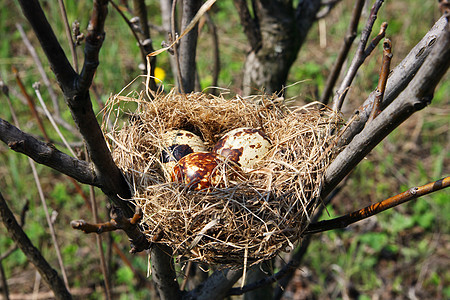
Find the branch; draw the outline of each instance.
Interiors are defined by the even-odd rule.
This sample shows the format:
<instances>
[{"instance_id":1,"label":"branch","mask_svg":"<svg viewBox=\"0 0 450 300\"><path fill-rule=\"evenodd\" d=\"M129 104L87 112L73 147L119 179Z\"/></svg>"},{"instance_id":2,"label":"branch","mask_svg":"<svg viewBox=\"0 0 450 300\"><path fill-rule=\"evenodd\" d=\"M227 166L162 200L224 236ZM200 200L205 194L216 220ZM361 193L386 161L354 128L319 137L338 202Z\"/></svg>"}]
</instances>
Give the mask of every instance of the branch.
<instances>
[{"instance_id":1,"label":"branch","mask_svg":"<svg viewBox=\"0 0 450 300\"><path fill-rule=\"evenodd\" d=\"M353 9L352 16L344 41L342 45L337 59L334 65L330 74L327 79L326 85L322 94L320 101L326 105L328 102L340 73L343 65L347 57L352 44L357 34L357 28L361 14L365 1L363 0L358 0L355 4Z\"/></svg>"},{"instance_id":2,"label":"branch","mask_svg":"<svg viewBox=\"0 0 450 300\"><path fill-rule=\"evenodd\" d=\"M381 103L381 111L392 102L406 87L415 75L433 48L437 37L442 35L446 24L447 23L445 17L441 17L422 39L409 53L396 68L394 68L389 77L387 84L385 93ZM338 146L343 146L349 143L357 133L360 133L368 119L376 94L375 90L369 96L365 102L358 108L354 115L357 115L356 120L352 122L339 140Z\"/></svg>"},{"instance_id":3,"label":"branch","mask_svg":"<svg viewBox=\"0 0 450 300\"><path fill-rule=\"evenodd\" d=\"M1 193L0 194L0 220L7 229L7 234L19 247L28 259L36 268L57 299L72 299L71 295L67 289L63 281L58 274L48 263L36 247L32 243L22 228L17 222Z\"/></svg>"},{"instance_id":4,"label":"branch","mask_svg":"<svg viewBox=\"0 0 450 300\"><path fill-rule=\"evenodd\" d=\"M181 75L182 76L181 80L184 93L188 93L193 91L195 86L196 52L198 32L198 24L196 24L195 27L180 40L179 52L179 56ZM196 14L200 7L203 1L197 0L183 0L183 5L182 22L181 31L183 32L190 23Z\"/></svg>"},{"instance_id":5,"label":"branch","mask_svg":"<svg viewBox=\"0 0 450 300\"><path fill-rule=\"evenodd\" d=\"M87 31L84 53L85 58L82 70L79 79L75 81L77 92L81 94L87 93L91 84L99 63L98 55L103 43L105 36L104 25L108 11L107 6L109 0L97 0L93 2L93 10Z\"/></svg>"},{"instance_id":6,"label":"branch","mask_svg":"<svg viewBox=\"0 0 450 300\"><path fill-rule=\"evenodd\" d=\"M20 34L25 46L32 57L42 79L46 87L50 97L52 101L54 112L59 118L61 117L59 104L58 101L58 97L55 92L45 71L41 61L34 47L29 40L23 29L21 24L16 23L16 27Z\"/></svg>"},{"instance_id":7,"label":"branch","mask_svg":"<svg viewBox=\"0 0 450 300\"><path fill-rule=\"evenodd\" d=\"M235 0L233 1L239 16L241 24L249 42L251 47L251 51L256 51L260 48L262 39L261 34L258 23L251 17L247 3L247 1L243 0Z\"/></svg>"},{"instance_id":8,"label":"branch","mask_svg":"<svg viewBox=\"0 0 450 300\"><path fill-rule=\"evenodd\" d=\"M385 92L387 80L389 75L390 69L390 65L392 57L393 56L391 52L392 45L390 40L387 38L383 44L383 53L382 66L380 71L380 75L378 85L376 90L376 94L371 113L369 117L369 122L373 120L381 111L381 103Z\"/></svg>"},{"instance_id":9,"label":"branch","mask_svg":"<svg viewBox=\"0 0 450 300\"><path fill-rule=\"evenodd\" d=\"M160 300L172 300L181 299L181 292L177 281L174 272L175 268L172 253L172 249L165 245L161 244L154 244L151 249L151 259L152 279L159 293Z\"/></svg>"},{"instance_id":10,"label":"branch","mask_svg":"<svg viewBox=\"0 0 450 300\"><path fill-rule=\"evenodd\" d=\"M377 13L384 1L382 0L377 0L374 4L372 8L368 19L366 23L365 27L362 32L360 42L356 54L353 59L345 77L344 78L338 90L333 98L333 109L336 111L340 111L344 100L350 86L359 68L363 63L368 55L371 51L367 51L376 45L375 42L380 39L384 37L384 33L387 26L386 22L382 24L380 31L376 38L374 38L371 44L366 49L366 45L370 36L374 23L377 17Z\"/></svg>"},{"instance_id":11,"label":"branch","mask_svg":"<svg viewBox=\"0 0 450 300\"><path fill-rule=\"evenodd\" d=\"M422 109L431 102L435 88L449 67L450 63L450 29L448 23L443 33L436 43L428 58L404 91L400 94L398 98L383 110L379 116L369 123L365 127L336 158L329 166L325 173L325 180L322 195L326 195L382 140L405 120L410 117L413 113Z\"/></svg>"},{"instance_id":12,"label":"branch","mask_svg":"<svg viewBox=\"0 0 450 300\"><path fill-rule=\"evenodd\" d=\"M96 173L101 184L103 192L117 205L123 209L126 214L132 215L132 211L122 199L131 199L131 193L127 183L112 158L94 112L89 94L89 89L98 64L98 54L104 38L104 23L107 12L107 0L94 0L94 7L87 33L85 48L85 60L81 74L79 77L69 63L37 0L19 0L23 12L33 28L50 63L52 69L64 94L65 99L71 111L73 118L85 140L91 159L96 169Z\"/></svg>"},{"instance_id":13,"label":"branch","mask_svg":"<svg viewBox=\"0 0 450 300\"><path fill-rule=\"evenodd\" d=\"M233 285L241 278L242 274L242 269L232 269L228 268L223 270L217 270L200 286L188 293L183 299L209 300L210 299L224 299L228 294Z\"/></svg>"},{"instance_id":14,"label":"branch","mask_svg":"<svg viewBox=\"0 0 450 300\"><path fill-rule=\"evenodd\" d=\"M26 155L31 158L36 162L47 166L71 177L83 183L101 187L101 183L99 181L93 168L86 162L72 157L56 149L53 145L45 143L36 139L32 136L23 132L16 127L4 120L0 118L0 139L13 150Z\"/></svg>"},{"instance_id":15,"label":"branch","mask_svg":"<svg viewBox=\"0 0 450 300\"><path fill-rule=\"evenodd\" d=\"M112 231L118 230L122 230L126 233L130 240L131 244L131 248L130 253L136 253L145 250L149 249L151 245L144 235L139 229L139 222L142 218L143 214L141 209L137 205L135 215L131 218L126 218L121 210L117 208L113 208L111 211L111 221L105 223L95 224L89 223L83 220L73 221L71 223L72 228L80 230L87 234L88 233L95 233L99 234Z\"/></svg>"},{"instance_id":16,"label":"branch","mask_svg":"<svg viewBox=\"0 0 450 300\"><path fill-rule=\"evenodd\" d=\"M409 190L372 205L346 215L333 219L310 224L303 234L305 235L312 234L335 229L341 229L346 227L351 224L367 218L393 207L422 196L448 187L450 186L450 177L446 177L419 187L410 188Z\"/></svg>"}]
</instances>

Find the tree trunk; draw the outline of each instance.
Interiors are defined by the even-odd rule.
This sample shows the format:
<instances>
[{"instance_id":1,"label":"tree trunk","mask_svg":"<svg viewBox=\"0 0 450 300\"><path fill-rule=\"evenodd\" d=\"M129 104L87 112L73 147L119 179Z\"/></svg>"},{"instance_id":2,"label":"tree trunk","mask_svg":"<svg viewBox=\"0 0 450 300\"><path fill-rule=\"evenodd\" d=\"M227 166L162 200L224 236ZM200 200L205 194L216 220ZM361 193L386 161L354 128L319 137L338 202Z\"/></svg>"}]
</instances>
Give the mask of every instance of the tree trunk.
<instances>
[{"instance_id":1,"label":"tree trunk","mask_svg":"<svg viewBox=\"0 0 450 300\"><path fill-rule=\"evenodd\" d=\"M316 19L315 16L320 7L320 1L316 0L302 1L296 9L293 8L292 1L282 0L274 0L270 1L258 0L254 4L255 21L260 33L260 42L256 48L252 44L252 49L247 56L244 66L243 90L245 95L254 94L262 91L268 94L282 92L283 88L286 84L287 77L290 69L297 56L299 50L305 39L310 28Z\"/></svg>"}]
</instances>

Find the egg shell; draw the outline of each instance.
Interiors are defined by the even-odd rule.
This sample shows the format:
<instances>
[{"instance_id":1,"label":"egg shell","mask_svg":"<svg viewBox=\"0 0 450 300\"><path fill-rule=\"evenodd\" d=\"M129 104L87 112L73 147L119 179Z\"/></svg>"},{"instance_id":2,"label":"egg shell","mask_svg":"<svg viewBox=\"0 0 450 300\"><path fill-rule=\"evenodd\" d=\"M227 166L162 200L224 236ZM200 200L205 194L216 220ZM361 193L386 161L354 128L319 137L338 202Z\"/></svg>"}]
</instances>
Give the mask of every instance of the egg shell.
<instances>
[{"instance_id":1,"label":"egg shell","mask_svg":"<svg viewBox=\"0 0 450 300\"><path fill-rule=\"evenodd\" d=\"M188 155L179 160L178 164L176 164L173 170L172 177L172 181L182 182L190 187L188 189L195 190L202 190L219 184L221 177L221 173L218 166L221 161L220 157L217 154L209 152L195 152Z\"/></svg>"},{"instance_id":2,"label":"egg shell","mask_svg":"<svg viewBox=\"0 0 450 300\"><path fill-rule=\"evenodd\" d=\"M161 151L161 159L164 170L168 179L171 179L171 174L173 173L173 169L179 160L190 153L206 151L206 147L201 138L197 135L188 131L175 129L165 132L162 137L163 139L163 145L164 147Z\"/></svg>"},{"instance_id":3,"label":"egg shell","mask_svg":"<svg viewBox=\"0 0 450 300\"><path fill-rule=\"evenodd\" d=\"M246 172L250 171L255 167L256 163L264 157L271 148L271 144L265 134L260 130L252 128L237 128L225 134L217 143L213 148L213 152L218 154L239 165Z\"/></svg>"}]
</instances>

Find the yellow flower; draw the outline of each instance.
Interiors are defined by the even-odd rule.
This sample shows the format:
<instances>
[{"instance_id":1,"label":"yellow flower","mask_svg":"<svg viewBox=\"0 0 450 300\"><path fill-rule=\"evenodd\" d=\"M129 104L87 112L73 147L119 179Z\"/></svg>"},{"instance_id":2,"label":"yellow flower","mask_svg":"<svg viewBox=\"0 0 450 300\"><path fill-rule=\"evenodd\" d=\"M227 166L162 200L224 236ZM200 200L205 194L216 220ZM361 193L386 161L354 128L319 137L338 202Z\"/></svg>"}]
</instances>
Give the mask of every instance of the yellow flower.
<instances>
[{"instance_id":1,"label":"yellow flower","mask_svg":"<svg viewBox=\"0 0 450 300\"><path fill-rule=\"evenodd\" d=\"M158 82L162 82L164 79L166 75L166 73L163 68L156 67L155 70L154 74L155 78L155 81Z\"/></svg>"}]
</instances>

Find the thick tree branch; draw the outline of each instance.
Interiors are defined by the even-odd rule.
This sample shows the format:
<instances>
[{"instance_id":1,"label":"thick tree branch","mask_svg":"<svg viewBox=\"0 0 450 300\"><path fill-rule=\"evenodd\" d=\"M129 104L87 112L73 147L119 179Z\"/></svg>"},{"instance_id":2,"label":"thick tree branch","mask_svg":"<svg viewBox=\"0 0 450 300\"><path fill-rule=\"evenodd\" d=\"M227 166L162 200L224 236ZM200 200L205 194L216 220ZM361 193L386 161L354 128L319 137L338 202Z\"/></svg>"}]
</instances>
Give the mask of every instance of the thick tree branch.
<instances>
[{"instance_id":1,"label":"thick tree branch","mask_svg":"<svg viewBox=\"0 0 450 300\"><path fill-rule=\"evenodd\" d=\"M72 299L71 295L67 289L63 281L56 271L52 268L39 251L32 243L22 228L17 222L1 193L0 194L0 220L7 229L7 234L19 247L28 259L36 268L46 283L53 292L57 299Z\"/></svg>"},{"instance_id":2,"label":"thick tree branch","mask_svg":"<svg viewBox=\"0 0 450 300\"><path fill-rule=\"evenodd\" d=\"M152 279L159 293L160 300L172 300L181 299L181 292L178 283L175 278L174 273L174 266L172 249L165 245L161 244L154 244L151 249L151 257Z\"/></svg>"},{"instance_id":3,"label":"thick tree branch","mask_svg":"<svg viewBox=\"0 0 450 300\"><path fill-rule=\"evenodd\" d=\"M437 39L442 33L447 22L445 17L441 17L422 39L409 53L398 66L394 68L389 77L381 104L381 111L392 102L406 87L415 75L433 48ZM355 115L357 115L356 120L352 122L339 140L338 146L343 146L349 143L357 133L360 133L368 119L376 94L376 90L369 95L367 100L356 110Z\"/></svg>"},{"instance_id":4,"label":"thick tree branch","mask_svg":"<svg viewBox=\"0 0 450 300\"><path fill-rule=\"evenodd\" d=\"M101 187L101 185L92 166L91 166L86 162L72 157L56 149L53 145L47 144L36 139L32 136L23 132L16 127L4 120L0 118L0 139L13 150L24 154L28 156L38 163L45 165L71 177L83 183L99 187Z\"/></svg>"},{"instance_id":5,"label":"thick tree branch","mask_svg":"<svg viewBox=\"0 0 450 300\"><path fill-rule=\"evenodd\" d=\"M258 23L251 17L249 9L247 3L247 1L243 0L234 0L234 4L238 13L240 20L241 24L251 47L252 51L257 51L261 45L261 35Z\"/></svg>"},{"instance_id":6,"label":"thick tree branch","mask_svg":"<svg viewBox=\"0 0 450 300\"><path fill-rule=\"evenodd\" d=\"M347 146L336 158L326 170L324 188L321 195L326 195L382 140L392 131L415 112L422 109L430 103L433 97L434 89L446 72L450 64L450 30L448 22L441 37L440 36L429 56L405 90L400 94L398 98L383 110L380 115L367 125Z\"/></svg>"},{"instance_id":7,"label":"thick tree branch","mask_svg":"<svg viewBox=\"0 0 450 300\"><path fill-rule=\"evenodd\" d=\"M224 299L227 295L234 284L241 278L242 274L242 269L227 269L215 271L202 285L193 290L182 298L188 300L193 299L199 300L220 299Z\"/></svg>"},{"instance_id":8,"label":"thick tree branch","mask_svg":"<svg viewBox=\"0 0 450 300\"><path fill-rule=\"evenodd\" d=\"M196 24L195 27L180 40L179 53L179 57L181 76L182 85L184 93L188 93L194 91L195 86L195 82L196 58L196 52L198 32L198 24ZM183 0L183 9L181 31L184 31L194 17L201 6L202 1L198 0Z\"/></svg>"}]
</instances>

